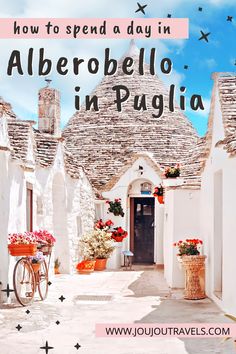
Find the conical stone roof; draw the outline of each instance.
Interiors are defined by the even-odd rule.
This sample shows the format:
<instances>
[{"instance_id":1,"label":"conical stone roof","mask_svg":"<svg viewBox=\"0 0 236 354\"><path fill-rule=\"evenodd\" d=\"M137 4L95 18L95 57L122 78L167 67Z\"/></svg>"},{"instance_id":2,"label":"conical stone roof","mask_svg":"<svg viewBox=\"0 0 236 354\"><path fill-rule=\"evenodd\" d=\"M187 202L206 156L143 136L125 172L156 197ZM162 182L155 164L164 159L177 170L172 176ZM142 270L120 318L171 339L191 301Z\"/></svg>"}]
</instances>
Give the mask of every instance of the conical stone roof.
<instances>
[{"instance_id":1,"label":"conical stone roof","mask_svg":"<svg viewBox=\"0 0 236 354\"><path fill-rule=\"evenodd\" d=\"M169 92L159 78L150 74L148 64L145 64L145 75L140 75L136 69L132 76L125 75L121 68L124 57L131 56L135 61L134 69L138 65L139 51L132 42L129 50L119 62L119 68L115 76L106 76L91 94L99 97L99 112L93 111L86 111L84 107L75 113L66 126L63 133L68 150L76 156L84 167L92 184L100 191L104 190L111 178L119 173L120 169L129 163L135 153L149 153L157 164L166 166L185 161L189 155L189 151L195 147L199 138L191 123L176 105L175 112L168 111ZM112 89L113 85L125 85L130 91L130 98L123 106L122 112L118 112L115 103L115 93ZM161 94L164 96L165 107L163 115L159 118L155 118L152 114L157 114L157 110L152 107L152 96ZM148 111L138 111L133 108L133 96L146 94Z\"/></svg>"}]
</instances>

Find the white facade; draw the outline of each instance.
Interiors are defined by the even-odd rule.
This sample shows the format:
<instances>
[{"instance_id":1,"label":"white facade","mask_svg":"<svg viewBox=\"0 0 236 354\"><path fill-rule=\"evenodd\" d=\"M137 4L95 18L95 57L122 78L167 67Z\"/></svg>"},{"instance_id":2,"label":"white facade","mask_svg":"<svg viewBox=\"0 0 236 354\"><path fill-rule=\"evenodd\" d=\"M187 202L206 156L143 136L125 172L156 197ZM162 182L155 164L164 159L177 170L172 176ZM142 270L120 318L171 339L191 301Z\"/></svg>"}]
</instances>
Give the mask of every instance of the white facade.
<instances>
[{"instance_id":1,"label":"white facade","mask_svg":"<svg viewBox=\"0 0 236 354\"><path fill-rule=\"evenodd\" d=\"M103 211L102 215L104 220L111 219L114 223L116 227L120 226L128 231L128 236L119 247L117 244L118 251L117 249L108 264L108 268L118 268L123 260L122 251L126 250L130 250L130 198L139 198L137 197L147 198L154 197L151 195L145 195L141 194L141 184L148 181L152 186L152 190L161 183L161 171L153 163L152 159L147 155L141 154L136 156L136 158L132 165L127 168L127 169L110 191L103 193L103 197L109 200L113 200L116 198L121 198L122 206L125 212L125 217L115 216L111 213L107 213L108 206L103 201ZM157 264L163 264L163 212L164 208L155 198L154 238L154 262ZM120 252L120 257L117 257L117 252ZM139 166L143 167L142 171L139 170Z\"/></svg>"}]
</instances>

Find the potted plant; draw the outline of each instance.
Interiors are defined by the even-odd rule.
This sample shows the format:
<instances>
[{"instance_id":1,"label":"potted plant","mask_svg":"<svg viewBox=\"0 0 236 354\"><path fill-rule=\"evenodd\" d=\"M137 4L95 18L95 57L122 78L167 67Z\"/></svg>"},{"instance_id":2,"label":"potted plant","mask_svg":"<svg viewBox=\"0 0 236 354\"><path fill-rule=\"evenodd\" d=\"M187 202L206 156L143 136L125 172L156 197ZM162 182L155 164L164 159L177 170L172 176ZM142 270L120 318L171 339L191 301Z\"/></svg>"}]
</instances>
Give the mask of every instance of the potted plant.
<instances>
[{"instance_id":1,"label":"potted plant","mask_svg":"<svg viewBox=\"0 0 236 354\"><path fill-rule=\"evenodd\" d=\"M112 239L113 239L117 242L122 242L124 238L126 238L128 234L127 230L126 232L122 227L118 227L114 228L114 231L112 231L112 237L111 235Z\"/></svg>"},{"instance_id":2,"label":"potted plant","mask_svg":"<svg viewBox=\"0 0 236 354\"><path fill-rule=\"evenodd\" d=\"M164 189L162 185L160 184L159 186L154 188L153 196L158 198L158 202L161 204L164 204Z\"/></svg>"},{"instance_id":3,"label":"potted plant","mask_svg":"<svg viewBox=\"0 0 236 354\"><path fill-rule=\"evenodd\" d=\"M31 256L29 257L31 262L31 265L35 273L37 273L38 272L40 268L40 264L44 261L44 256L42 252L38 251L35 256Z\"/></svg>"},{"instance_id":4,"label":"potted plant","mask_svg":"<svg viewBox=\"0 0 236 354\"><path fill-rule=\"evenodd\" d=\"M95 257L93 243L91 232L82 236L79 241L79 253L82 259L77 265L76 267L77 271L81 274L89 274L93 272L94 271L95 263Z\"/></svg>"},{"instance_id":5,"label":"potted plant","mask_svg":"<svg viewBox=\"0 0 236 354\"><path fill-rule=\"evenodd\" d=\"M114 224L112 220L108 220L105 222L104 223L102 219L100 219L96 221L95 224L94 228L96 229L105 230L109 230Z\"/></svg>"},{"instance_id":6,"label":"potted plant","mask_svg":"<svg viewBox=\"0 0 236 354\"><path fill-rule=\"evenodd\" d=\"M202 240L196 239L187 239L184 241L181 240L174 244L175 247L178 247L178 252L177 256L179 261L181 261L185 270L185 293L184 298L193 300L202 299L206 297L205 292L205 260L206 256L200 254L200 250L203 243Z\"/></svg>"},{"instance_id":7,"label":"potted plant","mask_svg":"<svg viewBox=\"0 0 236 354\"><path fill-rule=\"evenodd\" d=\"M176 178L180 176L180 164L176 164L175 166L167 167L165 169L164 174L165 178Z\"/></svg>"},{"instance_id":8,"label":"potted plant","mask_svg":"<svg viewBox=\"0 0 236 354\"><path fill-rule=\"evenodd\" d=\"M33 256L36 254L37 248L37 241L35 235L31 232L26 232L22 233L14 233L9 235L8 238L9 243L8 246L9 253L13 256Z\"/></svg>"},{"instance_id":9,"label":"potted plant","mask_svg":"<svg viewBox=\"0 0 236 354\"><path fill-rule=\"evenodd\" d=\"M124 217L124 213L121 203L121 199L119 198L117 198L113 201L106 201L107 204L109 204L108 212L112 213L116 216L120 216Z\"/></svg>"},{"instance_id":10,"label":"potted plant","mask_svg":"<svg viewBox=\"0 0 236 354\"><path fill-rule=\"evenodd\" d=\"M59 268L61 263L60 263L58 258L56 258L54 262L54 274L57 274L55 275L60 274Z\"/></svg>"},{"instance_id":11,"label":"potted plant","mask_svg":"<svg viewBox=\"0 0 236 354\"><path fill-rule=\"evenodd\" d=\"M94 270L95 264L95 260L83 260L77 264L76 268L79 274L91 274Z\"/></svg>"},{"instance_id":12,"label":"potted plant","mask_svg":"<svg viewBox=\"0 0 236 354\"><path fill-rule=\"evenodd\" d=\"M114 242L112 238L112 233L108 231L104 230L94 230L92 233L92 244L94 251L94 255L96 263L95 264L95 270L101 271L105 269L106 269L107 260L111 255L115 247Z\"/></svg>"},{"instance_id":13,"label":"potted plant","mask_svg":"<svg viewBox=\"0 0 236 354\"><path fill-rule=\"evenodd\" d=\"M113 252L114 248L114 242L111 236L111 232L110 232L105 229L101 229L95 228L94 230L87 234L83 236L80 240L80 254L84 260L88 261L95 260L95 265L94 270L104 270L106 267L107 260Z\"/></svg>"}]
</instances>

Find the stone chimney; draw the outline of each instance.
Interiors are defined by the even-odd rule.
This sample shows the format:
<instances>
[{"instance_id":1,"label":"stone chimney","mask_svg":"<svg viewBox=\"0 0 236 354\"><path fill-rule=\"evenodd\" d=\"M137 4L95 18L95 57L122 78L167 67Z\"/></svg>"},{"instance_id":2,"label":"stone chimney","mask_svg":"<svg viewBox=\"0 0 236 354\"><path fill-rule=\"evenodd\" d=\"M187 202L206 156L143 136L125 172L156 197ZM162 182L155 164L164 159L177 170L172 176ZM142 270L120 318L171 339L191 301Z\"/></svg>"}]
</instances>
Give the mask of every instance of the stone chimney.
<instances>
[{"instance_id":1,"label":"stone chimney","mask_svg":"<svg viewBox=\"0 0 236 354\"><path fill-rule=\"evenodd\" d=\"M61 136L60 121L60 92L53 88L49 87L51 80L47 80L47 86L39 90L38 97L39 101L38 102L38 127L39 131L43 133L47 133L56 136Z\"/></svg>"}]
</instances>

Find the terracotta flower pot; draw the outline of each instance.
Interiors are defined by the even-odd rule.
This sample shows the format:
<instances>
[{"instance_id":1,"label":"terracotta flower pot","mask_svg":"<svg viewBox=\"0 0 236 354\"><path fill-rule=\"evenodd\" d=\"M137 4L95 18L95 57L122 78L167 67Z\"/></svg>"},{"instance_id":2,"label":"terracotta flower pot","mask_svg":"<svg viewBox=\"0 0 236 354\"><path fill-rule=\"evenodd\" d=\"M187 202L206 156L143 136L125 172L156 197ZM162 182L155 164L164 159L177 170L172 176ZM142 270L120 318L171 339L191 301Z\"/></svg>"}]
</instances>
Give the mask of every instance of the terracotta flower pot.
<instances>
[{"instance_id":1,"label":"terracotta flower pot","mask_svg":"<svg viewBox=\"0 0 236 354\"><path fill-rule=\"evenodd\" d=\"M40 263L32 263L31 265L35 274L36 273L39 271L40 267Z\"/></svg>"},{"instance_id":2,"label":"terracotta flower pot","mask_svg":"<svg viewBox=\"0 0 236 354\"><path fill-rule=\"evenodd\" d=\"M15 256L34 256L36 253L37 249L37 245L35 244L10 244L9 243L8 248L10 255Z\"/></svg>"},{"instance_id":3,"label":"terracotta flower pot","mask_svg":"<svg viewBox=\"0 0 236 354\"><path fill-rule=\"evenodd\" d=\"M106 269L107 259L96 259L94 270L98 271L102 271Z\"/></svg>"},{"instance_id":4,"label":"terracotta flower pot","mask_svg":"<svg viewBox=\"0 0 236 354\"><path fill-rule=\"evenodd\" d=\"M94 271L95 265L95 260L83 260L83 261L77 264L76 268L80 275L81 274L90 274Z\"/></svg>"},{"instance_id":5,"label":"terracotta flower pot","mask_svg":"<svg viewBox=\"0 0 236 354\"><path fill-rule=\"evenodd\" d=\"M157 196L159 204L164 204L164 196L163 195L161 196L159 195Z\"/></svg>"},{"instance_id":6,"label":"terracotta flower pot","mask_svg":"<svg viewBox=\"0 0 236 354\"><path fill-rule=\"evenodd\" d=\"M196 255L188 256L184 255L186 256L182 256L182 263L185 270L185 293L184 298L186 299L195 300L202 299L206 298L205 291L205 262L206 256Z\"/></svg>"},{"instance_id":7,"label":"terracotta flower pot","mask_svg":"<svg viewBox=\"0 0 236 354\"><path fill-rule=\"evenodd\" d=\"M122 242L124 238L123 236L117 236L115 237L111 237L117 242Z\"/></svg>"}]
</instances>

